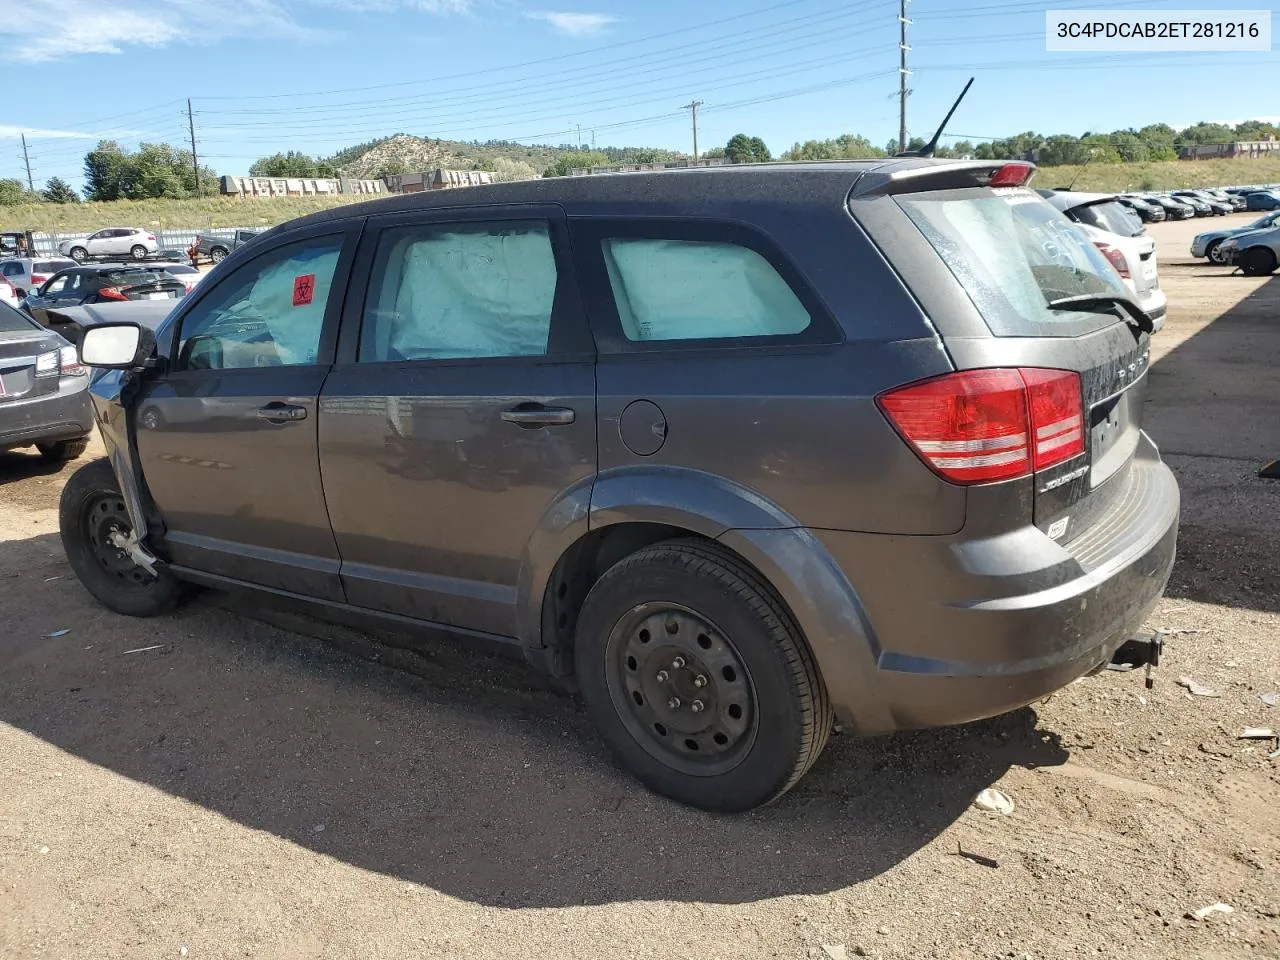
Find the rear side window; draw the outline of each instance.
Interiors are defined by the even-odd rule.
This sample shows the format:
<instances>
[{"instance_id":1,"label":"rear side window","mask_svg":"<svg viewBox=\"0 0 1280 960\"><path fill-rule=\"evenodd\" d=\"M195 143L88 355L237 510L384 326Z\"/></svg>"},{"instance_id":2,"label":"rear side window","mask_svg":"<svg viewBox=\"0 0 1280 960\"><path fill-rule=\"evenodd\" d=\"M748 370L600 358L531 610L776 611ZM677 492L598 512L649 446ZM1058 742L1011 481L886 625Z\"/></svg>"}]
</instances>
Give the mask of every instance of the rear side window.
<instances>
[{"instance_id":1,"label":"rear side window","mask_svg":"<svg viewBox=\"0 0 1280 960\"><path fill-rule=\"evenodd\" d=\"M1082 223L1125 237L1134 237L1144 233L1144 229L1139 218L1119 202L1109 201L1076 208L1072 210L1073 217Z\"/></svg>"},{"instance_id":2,"label":"rear side window","mask_svg":"<svg viewBox=\"0 0 1280 960\"><path fill-rule=\"evenodd\" d=\"M799 334L809 328L811 315L769 261L751 248L727 242L622 237L602 239L602 251L623 334L631 342L770 337Z\"/></svg>"},{"instance_id":3,"label":"rear side window","mask_svg":"<svg viewBox=\"0 0 1280 960\"><path fill-rule=\"evenodd\" d=\"M910 194L897 198L900 206L941 257L970 296L994 334L1001 336L1072 336L1119 320L1116 315L1050 309L1049 304L1065 297L1085 295L1131 296L1120 277L1080 229L1032 191L1016 190L999 193L976 189Z\"/></svg>"},{"instance_id":4,"label":"rear side window","mask_svg":"<svg viewBox=\"0 0 1280 960\"><path fill-rule=\"evenodd\" d=\"M75 266L75 262L68 260L62 260L60 261L42 261L34 262L32 268L32 273L37 273L52 274L65 269Z\"/></svg>"},{"instance_id":5,"label":"rear side window","mask_svg":"<svg viewBox=\"0 0 1280 960\"><path fill-rule=\"evenodd\" d=\"M100 274L99 277L105 285L118 287L129 286L168 281L172 278L165 272L133 270L122 271Z\"/></svg>"},{"instance_id":6,"label":"rear side window","mask_svg":"<svg viewBox=\"0 0 1280 960\"><path fill-rule=\"evenodd\" d=\"M547 221L532 220L421 225L387 229L380 238L368 289L361 332L360 362L541 356L547 354L558 279L556 262Z\"/></svg>"}]
</instances>

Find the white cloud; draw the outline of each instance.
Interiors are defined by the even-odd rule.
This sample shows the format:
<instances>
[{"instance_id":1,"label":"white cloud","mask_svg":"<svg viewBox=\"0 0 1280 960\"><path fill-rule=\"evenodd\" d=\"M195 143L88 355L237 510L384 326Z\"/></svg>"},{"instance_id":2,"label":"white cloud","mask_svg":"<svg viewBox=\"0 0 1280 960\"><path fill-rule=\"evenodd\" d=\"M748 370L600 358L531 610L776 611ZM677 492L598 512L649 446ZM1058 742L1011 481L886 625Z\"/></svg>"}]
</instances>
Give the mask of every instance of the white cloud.
<instances>
[{"instance_id":1,"label":"white cloud","mask_svg":"<svg viewBox=\"0 0 1280 960\"><path fill-rule=\"evenodd\" d=\"M23 135L30 139L80 139L89 140L100 139L98 134L86 132L24 127L0 124L0 139L12 138L16 139Z\"/></svg>"},{"instance_id":2,"label":"white cloud","mask_svg":"<svg viewBox=\"0 0 1280 960\"><path fill-rule=\"evenodd\" d=\"M611 15L600 13L585 13L546 11L527 12L526 17L546 21L557 31L572 37L594 36L603 32L606 27L618 22L618 18Z\"/></svg>"},{"instance_id":3,"label":"white cloud","mask_svg":"<svg viewBox=\"0 0 1280 960\"><path fill-rule=\"evenodd\" d=\"M223 5L202 0L166 0L162 5L150 0L111 0L110 4L97 0L25 0L21 16L5 17L5 42L0 48L0 59L33 63L60 60L87 54L119 54L130 48L166 46L173 43L208 44L236 36L306 40L324 37L324 31L302 24L291 15L280 0L238 0L233 14Z\"/></svg>"}]
</instances>

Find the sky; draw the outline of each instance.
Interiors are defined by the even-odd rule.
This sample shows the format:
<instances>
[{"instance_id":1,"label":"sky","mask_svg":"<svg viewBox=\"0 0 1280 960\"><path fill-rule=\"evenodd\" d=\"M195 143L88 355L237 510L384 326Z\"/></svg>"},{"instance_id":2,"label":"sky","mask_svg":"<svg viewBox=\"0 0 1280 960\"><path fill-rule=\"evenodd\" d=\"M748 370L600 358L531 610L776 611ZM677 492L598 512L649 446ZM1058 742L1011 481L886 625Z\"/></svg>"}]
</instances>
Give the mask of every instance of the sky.
<instances>
[{"instance_id":1,"label":"sky","mask_svg":"<svg viewBox=\"0 0 1280 960\"><path fill-rule=\"evenodd\" d=\"M200 160L222 173L245 174L255 158L292 149L317 156L395 132L450 139L692 148L689 103L697 100L700 149L721 146L738 131L763 138L775 154L800 141L857 132L881 147L898 132L898 0L379 0L51 0L0 0L0 73L9 92L0 115L0 178L27 178L18 134L26 132L35 186L56 175L80 186L83 156L99 139L189 144L187 102L190 97ZM978 79L949 127L955 138L994 139L1027 130L1076 134L1157 123L1232 122L1280 115L1280 54L1268 53L1046 53L1045 9L1177 10L1195 6L1194 0L910 0L908 134L929 137L969 75Z\"/></svg>"}]
</instances>

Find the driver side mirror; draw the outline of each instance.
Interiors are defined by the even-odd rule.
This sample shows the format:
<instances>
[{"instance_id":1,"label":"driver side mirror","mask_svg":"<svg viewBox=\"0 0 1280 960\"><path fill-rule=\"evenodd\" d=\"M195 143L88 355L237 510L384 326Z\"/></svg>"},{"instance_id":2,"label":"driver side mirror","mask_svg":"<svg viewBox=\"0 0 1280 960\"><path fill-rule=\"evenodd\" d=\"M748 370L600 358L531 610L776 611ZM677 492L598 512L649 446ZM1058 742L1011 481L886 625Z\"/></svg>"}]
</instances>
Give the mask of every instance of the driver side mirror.
<instances>
[{"instance_id":1,"label":"driver side mirror","mask_svg":"<svg viewBox=\"0 0 1280 960\"><path fill-rule=\"evenodd\" d=\"M80 347L81 362L90 366L111 369L140 369L145 368L155 352L155 338L152 330L135 322L109 322L88 327L83 334Z\"/></svg>"}]
</instances>

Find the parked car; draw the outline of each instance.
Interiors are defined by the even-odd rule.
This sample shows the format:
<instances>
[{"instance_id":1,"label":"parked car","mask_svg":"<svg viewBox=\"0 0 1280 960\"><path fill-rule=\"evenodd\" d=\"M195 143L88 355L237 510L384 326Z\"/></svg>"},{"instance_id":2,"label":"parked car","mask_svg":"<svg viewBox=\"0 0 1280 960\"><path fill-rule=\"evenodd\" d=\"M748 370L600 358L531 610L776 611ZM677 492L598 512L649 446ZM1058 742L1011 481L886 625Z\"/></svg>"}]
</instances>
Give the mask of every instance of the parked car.
<instances>
[{"instance_id":1,"label":"parked car","mask_svg":"<svg viewBox=\"0 0 1280 960\"><path fill-rule=\"evenodd\" d=\"M97 231L84 239L63 241L58 244L58 252L80 263L95 259L127 255L136 260L140 260L157 252L159 245L155 234L140 228L124 227L113 227Z\"/></svg>"},{"instance_id":2,"label":"parked car","mask_svg":"<svg viewBox=\"0 0 1280 960\"><path fill-rule=\"evenodd\" d=\"M1223 262L1237 265L1246 276L1265 276L1274 272L1280 259L1280 224L1269 228L1240 234L1222 241L1219 247L1219 255Z\"/></svg>"},{"instance_id":3,"label":"parked car","mask_svg":"<svg viewBox=\"0 0 1280 960\"><path fill-rule=\"evenodd\" d=\"M1244 226L1217 230L1199 234L1192 240L1190 252L1193 257L1206 257L1211 262L1218 264L1226 263L1222 249L1222 243L1229 238L1275 226L1280 226L1280 209L1267 214Z\"/></svg>"},{"instance_id":4,"label":"parked car","mask_svg":"<svg viewBox=\"0 0 1280 960\"><path fill-rule=\"evenodd\" d=\"M155 329L173 309L177 301L169 300L131 300L127 301L109 301L83 305L57 305L46 307L42 317L42 325L52 330L74 345L79 346L85 330L95 325L123 321L130 321Z\"/></svg>"},{"instance_id":5,"label":"parked car","mask_svg":"<svg viewBox=\"0 0 1280 960\"><path fill-rule=\"evenodd\" d=\"M242 229L233 231L225 235L197 235L191 256L193 264L204 258L210 259L215 263L221 262L229 253L260 235L262 231Z\"/></svg>"},{"instance_id":6,"label":"parked car","mask_svg":"<svg viewBox=\"0 0 1280 960\"><path fill-rule=\"evenodd\" d=\"M162 271L182 281L187 293L190 293L203 277L199 269L186 263L176 262L149 262L147 265L149 269ZM121 266L137 266L128 264L121 264Z\"/></svg>"},{"instance_id":7,"label":"parked car","mask_svg":"<svg viewBox=\"0 0 1280 960\"><path fill-rule=\"evenodd\" d=\"M23 301L23 309L43 323L44 311L49 307L129 300L172 300L184 296L187 291L185 284L178 278L158 268L104 264L81 266L62 271L51 278Z\"/></svg>"},{"instance_id":8,"label":"parked car","mask_svg":"<svg viewBox=\"0 0 1280 960\"><path fill-rule=\"evenodd\" d=\"M71 460L83 453L94 425L92 406L89 401L87 369L79 362L75 348L59 335L43 328L19 311L0 302L0 451L34 445L43 457L54 460Z\"/></svg>"},{"instance_id":9,"label":"parked car","mask_svg":"<svg viewBox=\"0 0 1280 960\"><path fill-rule=\"evenodd\" d=\"M1116 201L1134 211L1143 223L1162 222L1166 219L1166 213L1163 207L1142 198L1130 195L1120 195Z\"/></svg>"},{"instance_id":10,"label":"parked car","mask_svg":"<svg viewBox=\"0 0 1280 960\"><path fill-rule=\"evenodd\" d=\"M1038 191L1048 202L1078 225L1085 235L1103 254L1122 279L1138 304L1151 318L1157 331L1163 326L1167 307L1167 296L1159 285L1155 241L1147 235L1141 221L1113 195L1060 191Z\"/></svg>"},{"instance_id":11,"label":"parked car","mask_svg":"<svg viewBox=\"0 0 1280 960\"><path fill-rule=\"evenodd\" d=\"M107 369L91 390L111 459L85 466L63 488L60 528L70 564L91 594L113 611L141 617L169 610L191 582L290 597L332 618L512 644L553 675L575 675L588 711L623 764L654 791L711 810L747 810L788 790L817 758L837 716L859 735L969 721L1026 705L1105 664L1155 606L1173 566L1179 504L1178 484L1141 428L1152 322L1098 248L1026 184L1030 163L901 159L540 180L395 197L321 212L277 228L232 255L154 330L128 322L86 329L84 361Z\"/></svg>"},{"instance_id":12,"label":"parked car","mask_svg":"<svg viewBox=\"0 0 1280 960\"><path fill-rule=\"evenodd\" d=\"M1245 209L1245 201L1243 197L1226 191L1221 189L1209 189L1203 192L1205 192L1217 199L1230 204L1233 210L1238 211Z\"/></svg>"},{"instance_id":13,"label":"parked car","mask_svg":"<svg viewBox=\"0 0 1280 960\"><path fill-rule=\"evenodd\" d=\"M75 261L68 259L28 258L14 258L0 261L0 274L12 284L19 299L27 296L28 292L37 288L58 272L76 266Z\"/></svg>"},{"instance_id":14,"label":"parked car","mask_svg":"<svg viewBox=\"0 0 1280 960\"><path fill-rule=\"evenodd\" d=\"M1195 217L1195 211L1192 206L1174 199L1168 196L1151 194L1142 196L1144 199L1159 206L1165 210L1167 219L1172 220L1181 220Z\"/></svg>"},{"instance_id":15,"label":"parked car","mask_svg":"<svg viewBox=\"0 0 1280 960\"><path fill-rule=\"evenodd\" d=\"M1254 211L1263 211L1280 209L1280 193L1269 190L1262 190L1249 193L1245 197L1247 210Z\"/></svg>"},{"instance_id":16,"label":"parked car","mask_svg":"<svg viewBox=\"0 0 1280 960\"><path fill-rule=\"evenodd\" d=\"M1208 207L1208 215L1225 215L1234 211L1234 207L1229 203L1215 198L1203 191L1193 190L1179 190L1172 193L1173 198L1191 202L1196 201Z\"/></svg>"}]
</instances>

